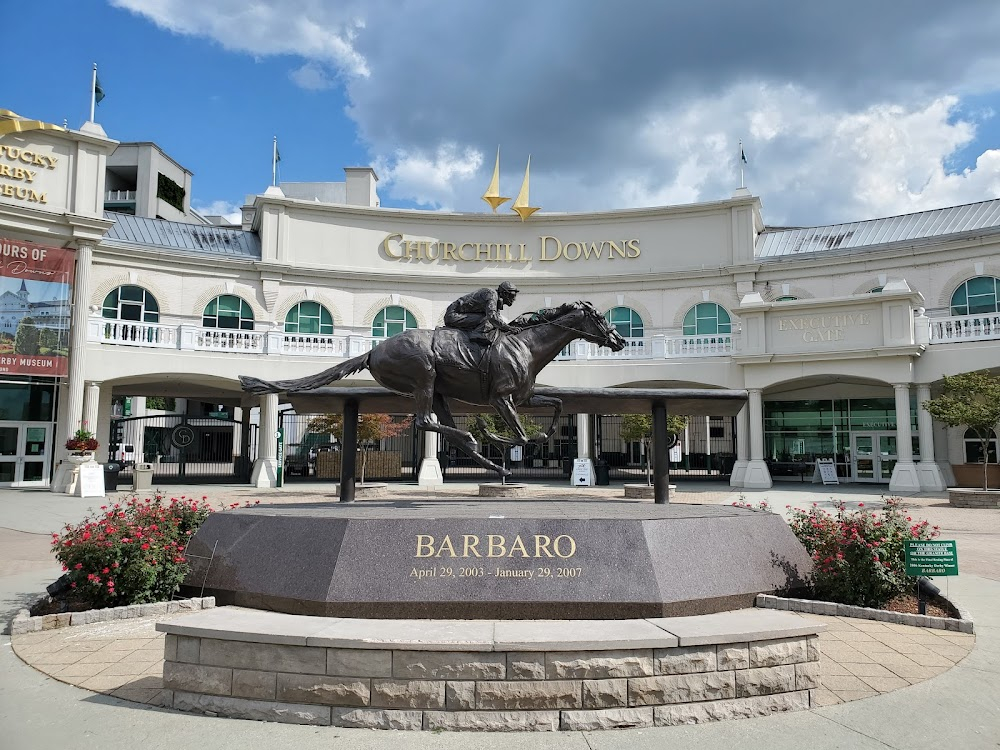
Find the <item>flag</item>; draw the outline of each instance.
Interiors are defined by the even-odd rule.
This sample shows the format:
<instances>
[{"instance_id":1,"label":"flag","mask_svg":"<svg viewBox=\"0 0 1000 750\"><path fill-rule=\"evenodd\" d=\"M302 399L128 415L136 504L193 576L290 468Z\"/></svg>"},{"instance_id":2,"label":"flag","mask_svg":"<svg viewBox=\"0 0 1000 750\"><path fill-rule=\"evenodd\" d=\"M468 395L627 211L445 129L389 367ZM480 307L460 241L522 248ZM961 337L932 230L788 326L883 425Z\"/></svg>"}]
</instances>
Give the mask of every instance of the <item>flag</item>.
<instances>
[{"instance_id":1,"label":"flag","mask_svg":"<svg viewBox=\"0 0 1000 750\"><path fill-rule=\"evenodd\" d=\"M94 97L95 103L99 104L105 97L105 94L100 82L99 78L95 77L94 90Z\"/></svg>"},{"instance_id":2,"label":"flag","mask_svg":"<svg viewBox=\"0 0 1000 750\"><path fill-rule=\"evenodd\" d=\"M748 164L748 160L742 147L741 145L741 151L740 158L742 163L744 164Z\"/></svg>"},{"instance_id":3,"label":"flag","mask_svg":"<svg viewBox=\"0 0 1000 750\"><path fill-rule=\"evenodd\" d=\"M275 163L280 162L281 160L280 152L275 144L275 151L274 155L275 159Z\"/></svg>"}]
</instances>

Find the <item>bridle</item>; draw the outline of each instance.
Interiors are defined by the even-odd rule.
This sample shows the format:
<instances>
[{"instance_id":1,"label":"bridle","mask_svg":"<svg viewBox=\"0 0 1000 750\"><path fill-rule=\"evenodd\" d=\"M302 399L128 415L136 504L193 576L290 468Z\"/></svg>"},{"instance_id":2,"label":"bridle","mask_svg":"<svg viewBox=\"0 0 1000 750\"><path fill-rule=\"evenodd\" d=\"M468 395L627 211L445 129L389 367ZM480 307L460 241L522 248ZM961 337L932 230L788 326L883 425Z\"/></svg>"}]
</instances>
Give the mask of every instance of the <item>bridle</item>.
<instances>
[{"instance_id":1,"label":"bridle","mask_svg":"<svg viewBox=\"0 0 1000 750\"><path fill-rule=\"evenodd\" d=\"M544 324L549 324L567 331L579 334L582 339L592 334L583 330L562 324L554 320L541 320L523 328L532 328ZM610 334L615 333L615 331L599 313L581 307L580 309L584 310L585 314L592 316L594 320L599 320L602 325L605 334L607 334L606 339L610 339Z\"/></svg>"}]
</instances>

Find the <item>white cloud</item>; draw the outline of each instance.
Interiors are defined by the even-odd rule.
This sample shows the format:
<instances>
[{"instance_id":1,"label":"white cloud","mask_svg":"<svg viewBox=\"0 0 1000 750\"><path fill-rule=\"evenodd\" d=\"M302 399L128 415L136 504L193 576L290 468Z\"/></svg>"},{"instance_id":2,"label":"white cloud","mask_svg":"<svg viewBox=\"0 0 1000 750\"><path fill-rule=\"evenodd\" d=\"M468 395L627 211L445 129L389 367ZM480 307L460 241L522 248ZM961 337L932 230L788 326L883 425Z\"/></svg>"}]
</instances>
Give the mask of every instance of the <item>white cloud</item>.
<instances>
[{"instance_id":1,"label":"white cloud","mask_svg":"<svg viewBox=\"0 0 1000 750\"><path fill-rule=\"evenodd\" d=\"M227 201L221 200L217 200L206 204L199 204L192 206L198 213L204 216L221 216L226 219L229 223L237 226L241 225L242 219L241 205Z\"/></svg>"},{"instance_id":2,"label":"white cloud","mask_svg":"<svg viewBox=\"0 0 1000 750\"><path fill-rule=\"evenodd\" d=\"M449 210L453 208L456 196L468 190L467 184L476 176L483 161L482 153L471 147L462 147L453 143L443 143L431 154L418 151L410 152L403 149L396 150L391 157L382 157L376 160L374 167L381 180L387 183L390 194L397 199L414 201L427 206Z\"/></svg>"},{"instance_id":3,"label":"white cloud","mask_svg":"<svg viewBox=\"0 0 1000 750\"><path fill-rule=\"evenodd\" d=\"M322 66L315 62L310 61L289 73L289 78L297 85L301 88L308 90L316 91L328 89L333 87L335 82L327 73Z\"/></svg>"},{"instance_id":4,"label":"white cloud","mask_svg":"<svg viewBox=\"0 0 1000 750\"><path fill-rule=\"evenodd\" d=\"M894 4L844 0L833 10L821 3L764 4L747 14L745 0L718 0L712 3L652 3L635 0L589 4L560 0L531 5L531 25L511 6L461 1L317 0L109 0L175 32L214 39L226 48L259 56L288 55L298 59L289 77L299 86L316 90L342 84L349 100L348 114L379 172L386 196L430 206L476 211L492 165L481 158L502 144L508 168L532 154L532 202L552 211L578 211L723 199L739 185L738 142L742 137L749 157L746 186L763 197L768 223L824 223L879 216L999 196L997 153L975 139L1000 99L996 73L1000 68L1000 4L960 0L912 0L905 15ZM505 184L519 184L520 173L512 169L501 174ZM968 169L954 173L949 167L960 157Z\"/></svg>"},{"instance_id":5,"label":"white cloud","mask_svg":"<svg viewBox=\"0 0 1000 750\"><path fill-rule=\"evenodd\" d=\"M176 33L213 39L227 49L257 56L290 55L330 64L346 76L365 78L371 73L365 58L355 47L357 32L365 26L361 13L363 3L346 0L330 3L319 0L282 0L278 2L247 2L240 0L108 0L113 5L147 17L158 26Z\"/></svg>"}]
</instances>

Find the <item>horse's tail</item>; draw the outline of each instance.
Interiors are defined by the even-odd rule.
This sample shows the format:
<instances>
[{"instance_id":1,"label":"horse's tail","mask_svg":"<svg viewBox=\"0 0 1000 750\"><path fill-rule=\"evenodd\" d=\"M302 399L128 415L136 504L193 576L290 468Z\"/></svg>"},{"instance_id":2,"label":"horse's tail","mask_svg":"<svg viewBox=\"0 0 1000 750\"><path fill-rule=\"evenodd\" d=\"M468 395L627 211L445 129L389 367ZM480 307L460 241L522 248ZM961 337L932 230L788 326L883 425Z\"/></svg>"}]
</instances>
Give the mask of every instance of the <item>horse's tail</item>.
<instances>
[{"instance_id":1,"label":"horse's tail","mask_svg":"<svg viewBox=\"0 0 1000 750\"><path fill-rule=\"evenodd\" d=\"M370 351L317 374L297 379L273 381L266 381L247 376L240 376L240 381L244 391L259 395L284 392L299 392L315 389L336 381L369 367Z\"/></svg>"}]
</instances>

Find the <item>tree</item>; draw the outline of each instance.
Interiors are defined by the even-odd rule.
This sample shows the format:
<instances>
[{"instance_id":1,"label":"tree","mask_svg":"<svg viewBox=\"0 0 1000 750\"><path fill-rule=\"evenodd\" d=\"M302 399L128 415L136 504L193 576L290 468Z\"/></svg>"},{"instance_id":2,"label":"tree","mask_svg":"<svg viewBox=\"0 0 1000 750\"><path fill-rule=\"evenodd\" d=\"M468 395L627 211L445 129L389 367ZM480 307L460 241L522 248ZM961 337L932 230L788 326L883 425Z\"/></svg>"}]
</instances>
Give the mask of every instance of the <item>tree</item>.
<instances>
[{"instance_id":1,"label":"tree","mask_svg":"<svg viewBox=\"0 0 1000 750\"><path fill-rule=\"evenodd\" d=\"M923 407L936 419L952 427L964 426L972 430L981 442L981 454L984 467L983 490L988 489L988 472L989 450L994 428L1000 420L1000 378L985 371L943 377L942 395L923 403Z\"/></svg>"},{"instance_id":2,"label":"tree","mask_svg":"<svg viewBox=\"0 0 1000 750\"><path fill-rule=\"evenodd\" d=\"M39 354L39 348L40 334L33 317L25 317L20 322L17 329L15 338L14 351L17 354L28 355L35 355Z\"/></svg>"},{"instance_id":3,"label":"tree","mask_svg":"<svg viewBox=\"0 0 1000 750\"><path fill-rule=\"evenodd\" d=\"M406 417L398 420L387 414L361 414L359 418L357 437L359 449L362 455L361 484L364 484L368 452L374 448L379 441L397 436L410 427L413 417ZM323 414L311 419L308 425L309 432L333 434L342 445L344 423L342 414Z\"/></svg>"},{"instance_id":4,"label":"tree","mask_svg":"<svg viewBox=\"0 0 1000 750\"><path fill-rule=\"evenodd\" d=\"M481 443L493 444L485 433L488 431L501 438L514 438L514 432L496 412L476 414L469 429L473 436ZM531 436L541 431L540 427L530 416L518 413L518 421L527 436ZM509 452L506 446L498 445L503 458L502 465L506 468L506 462Z\"/></svg>"},{"instance_id":5,"label":"tree","mask_svg":"<svg viewBox=\"0 0 1000 750\"><path fill-rule=\"evenodd\" d=\"M647 484L651 486L651 445L653 434L653 425L652 416L648 414L627 414L622 416L620 435L621 439L626 442L641 442L644 447L644 453L646 457L646 464ZM667 430L669 434L678 435L687 427L687 417L678 415L667 415Z\"/></svg>"},{"instance_id":6,"label":"tree","mask_svg":"<svg viewBox=\"0 0 1000 750\"><path fill-rule=\"evenodd\" d=\"M49 328L45 328L40 331L39 343L40 349L46 350L45 353L54 354L58 347L58 335L55 329Z\"/></svg>"}]
</instances>

